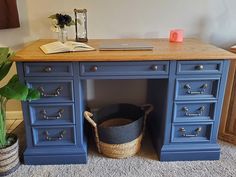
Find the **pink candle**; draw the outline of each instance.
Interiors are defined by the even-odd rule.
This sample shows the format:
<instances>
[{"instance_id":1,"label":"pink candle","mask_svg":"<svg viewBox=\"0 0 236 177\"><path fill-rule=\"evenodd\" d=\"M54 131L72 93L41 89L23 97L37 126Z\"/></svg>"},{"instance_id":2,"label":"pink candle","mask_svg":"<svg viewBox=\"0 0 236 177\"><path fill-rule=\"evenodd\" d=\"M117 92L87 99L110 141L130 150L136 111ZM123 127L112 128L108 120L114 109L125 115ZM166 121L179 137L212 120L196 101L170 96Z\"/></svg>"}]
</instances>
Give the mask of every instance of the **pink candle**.
<instances>
[{"instance_id":1,"label":"pink candle","mask_svg":"<svg viewBox=\"0 0 236 177\"><path fill-rule=\"evenodd\" d=\"M181 29L175 29L170 31L169 41L172 42L183 42L183 30Z\"/></svg>"}]
</instances>

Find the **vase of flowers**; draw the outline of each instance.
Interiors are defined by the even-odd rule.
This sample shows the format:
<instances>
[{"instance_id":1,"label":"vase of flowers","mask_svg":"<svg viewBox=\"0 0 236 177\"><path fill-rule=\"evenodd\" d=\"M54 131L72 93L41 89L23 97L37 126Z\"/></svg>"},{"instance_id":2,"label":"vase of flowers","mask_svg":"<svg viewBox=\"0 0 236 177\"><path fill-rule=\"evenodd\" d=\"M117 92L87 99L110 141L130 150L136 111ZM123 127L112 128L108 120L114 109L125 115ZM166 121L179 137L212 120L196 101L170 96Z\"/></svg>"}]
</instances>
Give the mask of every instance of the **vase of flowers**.
<instances>
[{"instance_id":1,"label":"vase of flowers","mask_svg":"<svg viewBox=\"0 0 236 177\"><path fill-rule=\"evenodd\" d=\"M73 19L72 19L70 15L57 13L58 14L54 14L48 17L51 19L52 19L52 28L51 26L52 31L57 32L58 34L58 40L62 42L63 43L67 41L68 40L68 36L67 32L66 27L68 27L72 25L75 25L75 23Z\"/></svg>"}]
</instances>

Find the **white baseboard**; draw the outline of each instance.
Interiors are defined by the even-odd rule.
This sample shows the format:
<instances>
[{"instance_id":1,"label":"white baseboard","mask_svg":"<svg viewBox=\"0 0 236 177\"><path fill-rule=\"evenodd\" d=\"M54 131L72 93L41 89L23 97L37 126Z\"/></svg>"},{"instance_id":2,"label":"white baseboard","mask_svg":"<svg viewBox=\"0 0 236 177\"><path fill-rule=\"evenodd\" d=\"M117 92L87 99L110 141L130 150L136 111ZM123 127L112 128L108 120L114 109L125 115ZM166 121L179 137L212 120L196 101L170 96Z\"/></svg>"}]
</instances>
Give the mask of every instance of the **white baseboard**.
<instances>
[{"instance_id":1,"label":"white baseboard","mask_svg":"<svg viewBox=\"0 0 236 177\"><path fill-rule=\"evenodd\" d=\"M14 119L23 120L23 118L22 111L7 111L6 114L6 119Z\"/></svg>"}]
</instances>

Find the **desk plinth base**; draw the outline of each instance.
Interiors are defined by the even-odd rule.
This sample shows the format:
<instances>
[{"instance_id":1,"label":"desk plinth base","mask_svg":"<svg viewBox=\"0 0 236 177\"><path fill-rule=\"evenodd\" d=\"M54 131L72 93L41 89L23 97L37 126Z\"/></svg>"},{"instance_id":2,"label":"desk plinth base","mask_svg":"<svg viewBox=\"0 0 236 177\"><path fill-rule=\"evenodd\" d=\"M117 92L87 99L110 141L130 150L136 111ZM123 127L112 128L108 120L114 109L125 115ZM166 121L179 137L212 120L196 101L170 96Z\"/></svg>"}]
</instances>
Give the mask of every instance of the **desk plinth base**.
<instances>
[{"instance_id":1,"label":"desk plinth base","mask_svg":"<svg viewBox=\"0 0 236 177\"><path fill-rule=\"evenodd\" d=\"M177 149L169 148L166 146L163 147L159 155L160 159L160 161L184 161L203 160L219 160L220 156L220 148L218 144L214 144L207 148L208 147L203 147L196 149L198 148L193 149L189 148L188 150L186 149Z\"/></svg>"},{"instance_id":2,"label":"desk plinth base","mask_svg":"<svg viewBox=\"0 0 236 177\"><path fill-rule=\"evenodd\" d=\"M29 165L48 165L65 164L86 164L87 162L87 154L85 153L83 154L75 154L67 155L69 154L47 155L24 155L24 164Z\"/></svg>"},{"instance_id":3,"label":"desk plinth base","mask_svg":"<svg viewBox=\"0 0 236 177\"><path fill-rule=\"evenodd\" d=\"M24 164L31 165L39 165L68 164L86 164L87 162L87 144L85 143L80 147L76 146L68 148L68 147L57 148L56 150L52 148L46 148L48 149L40 148L27 148L24 153Z\"/></svg>"}]
</instances>

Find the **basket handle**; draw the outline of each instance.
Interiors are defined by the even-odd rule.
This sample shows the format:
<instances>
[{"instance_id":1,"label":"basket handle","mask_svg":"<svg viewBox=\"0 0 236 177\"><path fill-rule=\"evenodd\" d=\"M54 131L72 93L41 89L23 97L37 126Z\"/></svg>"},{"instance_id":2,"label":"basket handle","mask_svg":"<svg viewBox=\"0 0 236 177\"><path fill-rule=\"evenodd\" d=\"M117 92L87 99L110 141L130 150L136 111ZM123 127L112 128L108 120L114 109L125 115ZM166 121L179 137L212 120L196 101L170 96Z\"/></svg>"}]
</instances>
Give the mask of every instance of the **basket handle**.
<instances>
[{"instance_id":1,"label":"basket handle","mask_svg":"<svg viewBox=\"0 0 236 177\"><path fill-rule=\"evenodd\" d=\"M143 126L142 133L144 136L146 126L146 122L148 115L149 113L150 115L151 110L152 112L154 108L152 104L143 104L145 105L141 105L141 110L142 108L145 112Z\"/></svg>"},{"instance_id":2,"label":"basket handle","mask_svg":"<svg viewBox=\"0 0 236 177\"><path fill-rule=\"evenodd\" d=\"M145 105L141 105L141 110L142 108L145 112L145 116L146 115L150 114L151 110L152 112L154 108L152 104L143 104Z\"/></svg>"},{"instance_id":3,"label":"basket handle","mask_svg":"<svg viewBox=\"0 0 236 177\"><path fill-rule=\"evenodd\" d=\"M91 118L93 115L91 112L85 111L84 112L84 116L87 121L93 126L95 134L95 138L97 147L99 153L101 153L100 142L98 132L97 125L95 121Z\"/></svg>"},{"instance_id":4,"label":"basket handle","mask_svg":"<svg viewBox=\"0 0 236 177\"><path fill-rule=\"evenodd\" d=\"M91 118L93 115L91 112L85 111L84 112L84 116L89 123L95 128L97 127L97 125L95 121Z\"/></svg>"}]
</instances>

